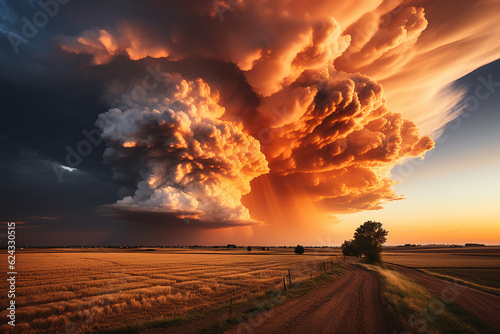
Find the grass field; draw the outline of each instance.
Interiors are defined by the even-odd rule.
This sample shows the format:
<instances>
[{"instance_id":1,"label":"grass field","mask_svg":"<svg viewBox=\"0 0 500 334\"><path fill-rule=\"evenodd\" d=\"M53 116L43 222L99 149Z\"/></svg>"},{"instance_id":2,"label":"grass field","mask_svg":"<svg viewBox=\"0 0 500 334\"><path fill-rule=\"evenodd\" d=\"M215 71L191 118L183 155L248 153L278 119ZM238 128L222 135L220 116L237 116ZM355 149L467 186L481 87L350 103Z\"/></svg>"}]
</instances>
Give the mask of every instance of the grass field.
<instances>
[{"instance_id":1,"label":"grass field","mask_svg":"<svg viewBox=\"0 0 500 334\"><path fill-rule=\"evenodd\" d=\"M490 328L485 325L478 319L455 304L448 304L446 305L430 293L427 289L394 270L372 265L359 264L365 268L376 272L384 282L383 295L393 316L403 328L406 333L432 333L436 334L445 333L469 333L473 334L490 332Z\"/></svg>"},{"instance_id":2,"label":"grass field","mask_svg":"<svg viewBox=\"0 0 500 334\"><path fill-rule=\"evenodd\" d=\"M297 280L303 280L318 272L318 264L325 260L330 260L341 254L339 249L310 249L303 255L296 255L291 248L272 248L268 251L255 248L250 252L245 249L200 248L188 249L178 248L172 249L160 248L152 251L129 249L83 249L19 250L16 257L18 275L16 283L16 330L11 332L25 333L50 332L80 330L84 331L111 329L129 324L161 319L172 319L227 304L231 298L235 300L256 294L282 285L282 278L291 268L293 277ZM384 251L383 257L385 261L434 272L438 274L459 278L475 284L498 288L500 268L500 248L465 248L413 249L389 248ZM1 310L7 308L6 299L0 299ZM6 281L1 281L0 288L7 291ZM0 328L1 333L12 329L5 325ZM7 311L1 311L0 317L5 318Z\"/></svg>"},{"instance_id":3,"label":"grass field","mask_svg":"<svg viewBox=\"0 0 500 334\"><path fill-rule=\"evenodd\" d=\"M77 251L73 250L31 251L22 250L17 253L16 312L16 332L24 333L67 331L78 329L83 331L109 329L128 323L182 316L194 310L201 310L227 303L230 298L239 298L281 285L282 278L290 268L295 281L310 277L311 273L316 274L320 262L333 259L331 255L340 254L332 249L307 252L303 255L296 255L289 249L254 250L250 253L244 249L158 249L154 251L109 251L103 250ZM0 332L11 330L10 326L4 325ZM5 310L7 301L2 300L0 307ZM4 319L7 311L1 311L0 316ZM2 281L2 290L7 286Z\"/></svg>"},{"instance_id":4,"label":"grass field","mask_svg":"<svg viewBox=\"0 0 500 334\"><path fill-rule=\"evenodd\" d=\"M388 248L383 253L383 261L403 265L415 268L500 268L500 247L437 248L412 248L403 247L399 248Z\"/></svg>"},{"instance_id":5,"label":"grass field","mask_svg":"<svg viewBox=\"0 0 500 334\"><path fill-rule=\"evenodd\" d=\"M458 279L457 283L466 285L486 291L491 293L500 294L500 247L434 248L405 248L392 248L386 249L383 253L383 259L384 261L418 269L430 274L436 274L437 277L454 281Z\"/></svg>"},{"instance_id":6,"label":"grass field","mask_svg":"<svg viewBox=\"0 0 500 334\"><path fill-rule=\"evenodd\" d=\"M500 292L500 268L423 268L430 272L431 272L446 276L457 277L476 284L485 286L489 286L499 290Z\"/></svg>"}]
</instances>

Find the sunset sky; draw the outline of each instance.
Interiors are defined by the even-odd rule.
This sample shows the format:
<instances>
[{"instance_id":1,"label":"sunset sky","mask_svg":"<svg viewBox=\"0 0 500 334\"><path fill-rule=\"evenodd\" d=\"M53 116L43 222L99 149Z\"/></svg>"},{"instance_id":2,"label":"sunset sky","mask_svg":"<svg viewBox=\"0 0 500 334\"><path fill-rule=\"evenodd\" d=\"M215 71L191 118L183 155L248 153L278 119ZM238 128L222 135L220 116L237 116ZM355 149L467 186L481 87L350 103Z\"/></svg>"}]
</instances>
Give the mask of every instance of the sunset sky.
<instances>
[{"instance_id":1,"label":"sunset sky","mask_svg":"<svg viewBox=\"0 0 500 334\"><path fill-rule=\"evenodd\" d=\"M128 1L45 2L18 1L13 4L0 0L0 208L0 222L18 221L18 242L29 245L211 245L232 243L258 245L340 245L365 220L381 221L389 232L388 244L467 243L500 244L500 112L500 34L498 1L444 1L366 0L349 3L329 0L225 1L140 2Z\"/></svg>"}]
</instances>

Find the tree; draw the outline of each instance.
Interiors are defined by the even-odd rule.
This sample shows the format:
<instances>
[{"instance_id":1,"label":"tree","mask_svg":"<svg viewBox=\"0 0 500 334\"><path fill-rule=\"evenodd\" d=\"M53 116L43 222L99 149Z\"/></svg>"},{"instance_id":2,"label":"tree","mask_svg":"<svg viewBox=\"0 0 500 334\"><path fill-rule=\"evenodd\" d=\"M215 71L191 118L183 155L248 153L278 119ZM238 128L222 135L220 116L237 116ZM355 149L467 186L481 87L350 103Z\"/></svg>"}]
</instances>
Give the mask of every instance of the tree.
<instances>
[{"instance_id":1,"label":"tree","mask_svg":"<svg viewBox=\"0 0 500 334\"><path fill-rule=\"evenodd\" d=\"M389 233L382 226L381 222L368 221L356 229L353 240L345 241L342 245L342 251L345 256L357 256L364 255L366 258L368 263L377 263L381 262L382 245L386 242L386 237Z\"/></svg>"},{"instance_id":2,"label":"tree","mask_svg":"<svg viewBox=\"0 0 500 334\"><path fill-rule=\"evenodd\" d=\"M295 248L294 253L295 251L295 253L300 255L304 253L305 250L303 246L299 245L298 244Z\"/></svg>"},{"instance_id":3,"label":"tree","mask_svg":"<svg viewBox=\"0 0 500 334\"><path fill-rule=\"evenodd\" d=\"M382 246L386 241L386 236L388 235L388 231L384 230L380 222L368 221L356 229L354 236L354 241L357 246L362 254L366 256L368 262L370 263L381 262L381 258Z\"/></svg>"},{"instance_id":4,"label":"tree","mask_svg":"<svg viewBox=\"0 0 500 334\"><path fill-rule=\"evenodd\" d=\"M343 255L348 256L353 256L357 257L361 256L361 253L359 249L355 243L354 240L346 240L341 246L342 251Z\"/></svg>"},{"instance_id":5,"label":"tree","mask_svg":"<svg viewBox=\"0 0 500 334\"><path fill-rule=\"evenodd\" d=\"M253 249L249 246L247 248L248 253L249 252Z\"/></svg>"}]
</instances>

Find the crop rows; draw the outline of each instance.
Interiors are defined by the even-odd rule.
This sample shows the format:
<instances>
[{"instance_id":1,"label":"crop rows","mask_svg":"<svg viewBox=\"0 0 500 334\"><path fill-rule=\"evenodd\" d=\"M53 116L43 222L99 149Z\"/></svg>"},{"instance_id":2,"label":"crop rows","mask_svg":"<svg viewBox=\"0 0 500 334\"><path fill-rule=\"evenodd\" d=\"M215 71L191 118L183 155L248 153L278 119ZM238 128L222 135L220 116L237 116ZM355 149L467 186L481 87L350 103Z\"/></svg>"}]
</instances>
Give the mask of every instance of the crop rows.
<instances>
[{"instance_id":1,"label":"crop rows","mask_svg":"<svg viewBox=\"0 0 500 334\"><path fill-rule=\"evenodd\" d=\"M117 327L126 318L128 322L180 316L192 310L204 309L224 303L231 297L239 297L273 287L280 283L290 267L296 279L308 277L311 271L317 270L318 261L324 260L324 256L300 256L293 254L247 254L238 250L233 253L189 252L117 252L113 253L91 252L63 252L45 253L27 252L18 255L17 269L19 273L16 289L16 332L66 332ZM9 325L2 325L0 332L12 330ZM2 300L1 309L5 310L7 304ZM6 319L6 311L2 311L0 316Z\"/></svg>"}]
</instances>

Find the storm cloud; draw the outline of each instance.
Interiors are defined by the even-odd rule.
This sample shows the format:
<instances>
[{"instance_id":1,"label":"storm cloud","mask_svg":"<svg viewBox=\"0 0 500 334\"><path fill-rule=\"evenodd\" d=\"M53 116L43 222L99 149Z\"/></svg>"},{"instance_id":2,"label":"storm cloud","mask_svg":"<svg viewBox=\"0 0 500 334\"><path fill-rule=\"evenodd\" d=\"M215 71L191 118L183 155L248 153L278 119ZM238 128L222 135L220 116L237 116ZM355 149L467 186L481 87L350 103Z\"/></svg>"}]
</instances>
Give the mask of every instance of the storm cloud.
<instances>
[{"instance_id":1,"label":"storm cloud","mask_svg":"<svg viewBox=\"0 0 500 334\"><path fill-rule=\"evenodd\" d=\"M320 211L330 214L380 209L385 202L402 198L391 189L395 182L389 178L389 169L408 158L423 156L435 146L430 136L435 135L450 118L446 107L451 101L435 101L432 109L415 111L423 106L429 107L433 97L464 73L453 71L443 61L450 52L449 39L443 37L436 41L424 34L428 28L435 34L440 25L427 18L427 7L432 18L443 13L451 3L438 5L420 1L362 1L353 5L330 0L305 4L301 1L239 1L237 2L189 1L173 4L150 3L143 9L156 19L147 20L139 16L121 17L113 24L90 26L76 35L58 36L58 43L64 52L89 55L94 71L111 66L123 55L135 63L153 58L163 59L174 65L161 75L161 83L138 101L126 92L107 89L107 95L125 102L100 115L97 124L108 147L104 155L105 162L112 166L116 181L123 185L115 208L147 210L207 221L248 224L254 222L251 211L241 203L244 195L254 204L260 195L252 192L251 184L268 184L276 194L282 189L291 189L295 196L313 201ZM239 95L225 77L226 72L205 76L205 60L232 66L241 76L238 85L248 91ZM425 53L429 62L425 66L433 69L430 90L424 79L415 75L418 68L411 62L420 62ZM473 66L480 66L499 54L500 50L492 48L487 56L478 59L475 50L459 57L476 60ZM192 60L191 75L183 76L182 63ZM464 41L467 37L462 33L455 37L455 42ZM490 34L477 42L486 44ZM441 56L431 56L439 49L443 50ZM161 13L170 18L161 20Z\"/></svg>"}]
</instances>

